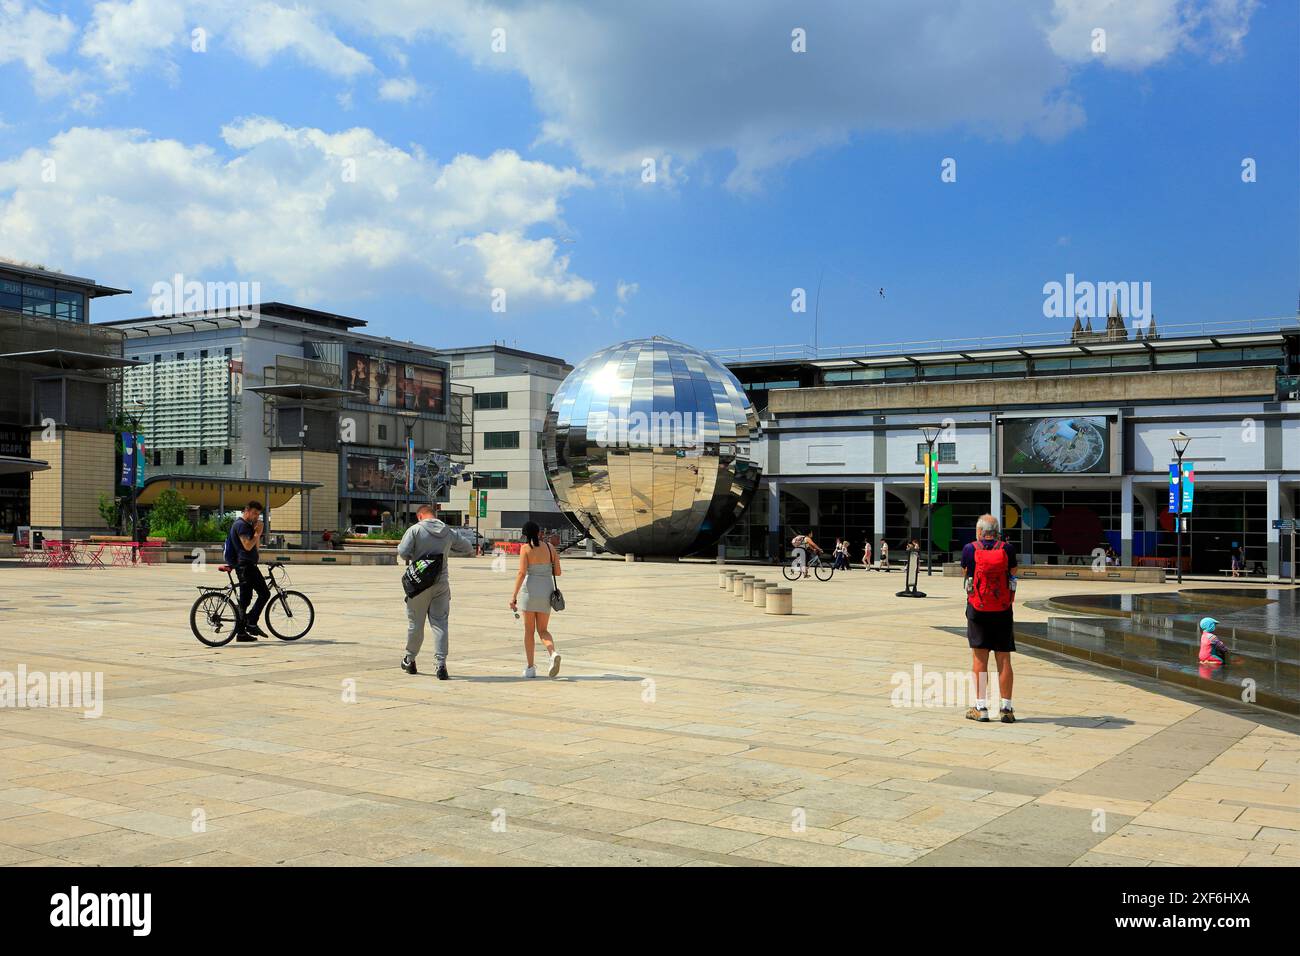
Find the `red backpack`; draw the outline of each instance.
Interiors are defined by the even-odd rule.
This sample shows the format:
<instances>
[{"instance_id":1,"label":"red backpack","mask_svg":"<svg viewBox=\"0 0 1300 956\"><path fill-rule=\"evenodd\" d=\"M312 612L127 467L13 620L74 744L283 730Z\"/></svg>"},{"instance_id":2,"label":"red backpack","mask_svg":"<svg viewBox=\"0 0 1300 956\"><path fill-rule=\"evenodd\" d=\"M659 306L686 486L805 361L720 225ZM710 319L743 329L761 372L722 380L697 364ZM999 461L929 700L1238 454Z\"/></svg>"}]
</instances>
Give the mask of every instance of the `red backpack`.
<instances>
[{"instance_id":1,"label":"red backpack","mask_svg":"<svg viewBox=\"0 0 1300 956\"><path fill-rule=\"evenodd\" d=\"M1013 597L1009 584L1009 558L1002 541L998 541L993 548L982 548L977 541L974 550L975 565L972 590L967 597L971 605L976 611L1006 611L1011 608Z\"/></svg>"}]
</instances>

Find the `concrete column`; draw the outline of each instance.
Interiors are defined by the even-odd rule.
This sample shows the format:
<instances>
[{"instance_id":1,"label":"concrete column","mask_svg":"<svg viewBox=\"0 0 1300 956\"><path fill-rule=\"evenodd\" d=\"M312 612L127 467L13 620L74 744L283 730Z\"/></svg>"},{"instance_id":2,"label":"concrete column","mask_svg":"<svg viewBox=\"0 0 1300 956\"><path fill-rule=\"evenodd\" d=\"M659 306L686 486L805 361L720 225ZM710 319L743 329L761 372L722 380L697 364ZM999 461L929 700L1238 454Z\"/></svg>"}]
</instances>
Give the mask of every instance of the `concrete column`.
<instances>
[{"instance_id":1,"label":"concrete column","mask_svg":"<svg viewBox=\"0 0 1300 956\"><path fill-rule=\"evenodd\" d=\"M998 522L1001 529L1003 518L1002 489L1002 484L1000 479L995 477L990 479L990 512Z\"/></svg>"},{"instance_id":2,"label":"concrete column","mask_svg":"<svg viewBox=\"0 0 1300 956\"><path fill-rule=\"evenodd\" d=\"M782 553L780 541L780 481L768 480L768 522L767 526L768 556L769 560L780 560Z\"/></svg>"},{"instance_id":3,"label":"concrete column","mask_svg":"<svg viewBox=\"0 0 1300 956\"><path fill-rule=\"evenodd\" d=\"M878 560L879 543L885 537L885 486L882 480L873 481L873 560Z\"/></svg>"},{"instance_id":4,"label":"concrete column","mask_svg":"<svg viewBox=\"0 0 1300 956\"><path fill-rule=\"evenodd\" d=\"M1280 553L1280 531L1274 527L1273 522L1281 518L1281 491L1279 478L1272 477L1265 480L1267 504L1266 512L1267 550L1266 571L1270 580L1278 580L1281 570Z\"/></svg>"},{"instance_id":5,"label":"concrete column","mask_svg":"<svg viewBox=\"0 0 1300 956\"><path fill-rule=\"evenodd\" d=\"M1133 512L1134 508L1133 487L1133 480L1131 476L1122 476L1121 481L1121 565L1126 566L1131 566L1133 561Z\"/></svg>"}]
</instances>

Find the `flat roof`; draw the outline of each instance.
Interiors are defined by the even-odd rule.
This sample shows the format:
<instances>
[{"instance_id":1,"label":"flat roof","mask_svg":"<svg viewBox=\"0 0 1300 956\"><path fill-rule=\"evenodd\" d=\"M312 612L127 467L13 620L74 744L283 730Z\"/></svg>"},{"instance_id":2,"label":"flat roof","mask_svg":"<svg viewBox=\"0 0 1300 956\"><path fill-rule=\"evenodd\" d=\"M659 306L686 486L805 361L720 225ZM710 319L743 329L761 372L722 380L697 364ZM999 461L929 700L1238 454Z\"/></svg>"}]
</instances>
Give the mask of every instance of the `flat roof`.
<instances>
[{"instance_id":1,"label":"flat roof","mask_svg":"<svg viewBox=\"0 0 1300 956\"><path fill-rule=\"evenodd\" d=\"M77 287L91 298L123 294L130 294L131 290L114 288L102 285L90 279L30 266L26 266L0 259L0 272L6 272L47 283L62 284Z\"/></svg>"},{"instance_id":2,"label":"flat roof","mask_svg":"<svg viewBox=\"0 0 1300 956\"><path fill-rule=\"evenodd\" d=\"M566 360L553 356L496 344L488 344L458 348L438 348L437 352L441 355L448 357L465 354L499 353L520 357L540 360L553 364L565 366L570 364Z\"/></svg>"},{"instance_id":3,"label":"flat roof","mask_svg":"<svg viewBox=\"0 0 1300 956\"><path fill-rule=\"evenodd\" d=\"M39 365L66 370L84 371L136 366L144 363L128 358L60 349L34 351L0 354L0 359Z\"/></svg>"},{"instance_id":4,"label":"flat roof","mask_svg":"<svg viewBox=\"0 0 1300 956\"><path fill-rule=\"evenodd\" d=\"M732 368L809 366L824 369L844 368L846 361L862 366L909 365L936 362L969 361L986 361L1017 358L1083 356L1098 353L1140 352L1243 347L1284 344L1288 336L1300 335L1300 326L1267 332L1253 331L1248 332L1143 338L1135 337L1123 340L1046 343L1016 347L978 348L954 351L951 343L935 342L933 350L912 348L889 353L883 345L878 352L870 347L823 349L817 352L830 352L823 358L807 354L808 346L794 346L732 350L714 350L715 356Z\"/></svg>"}]
</instances>

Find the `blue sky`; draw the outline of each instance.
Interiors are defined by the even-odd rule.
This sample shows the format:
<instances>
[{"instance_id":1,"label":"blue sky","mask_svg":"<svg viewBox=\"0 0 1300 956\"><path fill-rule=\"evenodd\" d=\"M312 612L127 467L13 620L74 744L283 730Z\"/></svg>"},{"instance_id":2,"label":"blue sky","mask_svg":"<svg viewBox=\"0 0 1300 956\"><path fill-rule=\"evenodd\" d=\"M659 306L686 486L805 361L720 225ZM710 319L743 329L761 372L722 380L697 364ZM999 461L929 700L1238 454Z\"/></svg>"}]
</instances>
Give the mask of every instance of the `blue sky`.
<instances>
[{"instance_id":1,"label":"blue sky","mask_svg":"<svg viewBox=\"0 0 1300 956\"><path fill-rule=\"evenodd\" d=\"M1297 301L1298 5L1247 0L1032 0L998 5L962 0L791 3L669 0L650 6L554 0L377 0L373 4L146 0L61 4L0 0L0 254L136 290L93 307L97 320L149 313L151 288L179 271L192 280L259 282L262 296L362 316L375 332L451 347L496 339L575 360L620 339L660 333L707 348L812 343L814 294L821 276L819 343L842 345L1068 331L1069 320L1044 317L1042 285L1074 273L1080 280L1149 282L1158 325L1295 315ZM807 289L808 312L791 312L793 289ZM957 181L941 182L940 162L956 159ZM1254 159L1258 181L1242 183L1241 162ZM805 30L806 51L792 50L794 29ZM655 160L656 181L643 182L644 160ZM505 291L505 312L492 311L495 291Z\"/></svg>"}]
</instances>

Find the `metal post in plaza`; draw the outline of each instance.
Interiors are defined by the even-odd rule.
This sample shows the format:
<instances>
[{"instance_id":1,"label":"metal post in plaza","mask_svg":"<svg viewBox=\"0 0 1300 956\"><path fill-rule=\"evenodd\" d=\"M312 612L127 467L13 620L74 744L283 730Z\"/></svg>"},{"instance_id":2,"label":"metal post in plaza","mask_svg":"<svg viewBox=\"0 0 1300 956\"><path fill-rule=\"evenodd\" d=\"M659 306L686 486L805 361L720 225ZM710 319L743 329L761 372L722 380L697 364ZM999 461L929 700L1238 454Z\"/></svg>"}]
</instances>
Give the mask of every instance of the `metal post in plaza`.
<instances>
[{"instance_id":1,"label":"metal post in plaza","mask_svg":"<svg viewBox=\"0 0 1300 956\"><path fill-rule=\"evenodd\" d=\"M1178 486L1170 489L1174 507L1171 507L1176 527L1176 578L1178 583L1182 584L1181 545L1183 516L1181 502L1182 502L1183 458L1188 445L1192 439L1180 430L1170 438L1174 448L1177 460L1177 468Z\"/></svg>"},{"instance_id":2,"label":"metal post in plaza","mask_svg":"<svg viewBox=\"0 0 1300 956\"><path fill-rule=\"evenodd\" d=\"M124 409L128 407L135 411L127 413L131 424L131 431L134 448L133 453L136 457L135 466L135 472L132 476L130 491L131 540L136 543L140 542L139 531L138 498L138 490L139 482L136 477L143 464L141 458L142 453L140 441L140 416L146 405L137 399L124 404Z\"/></svg>"},{"instance_id":3,"label":"metal post in plaza","mask_svg":"<svg viewBox=\"0 0 1300 956\"><path fill-rule=\"evenodd\" d=\"M932 487L932 469L937 469L933 448L942 429L935 426L920 426L927 448L924 471L922 500L927 503L926 514L926 532L927 576L932 575L932 518L936 487ZM937 480L933 484L937 486Z\"/></svg>"}]
</instances>

